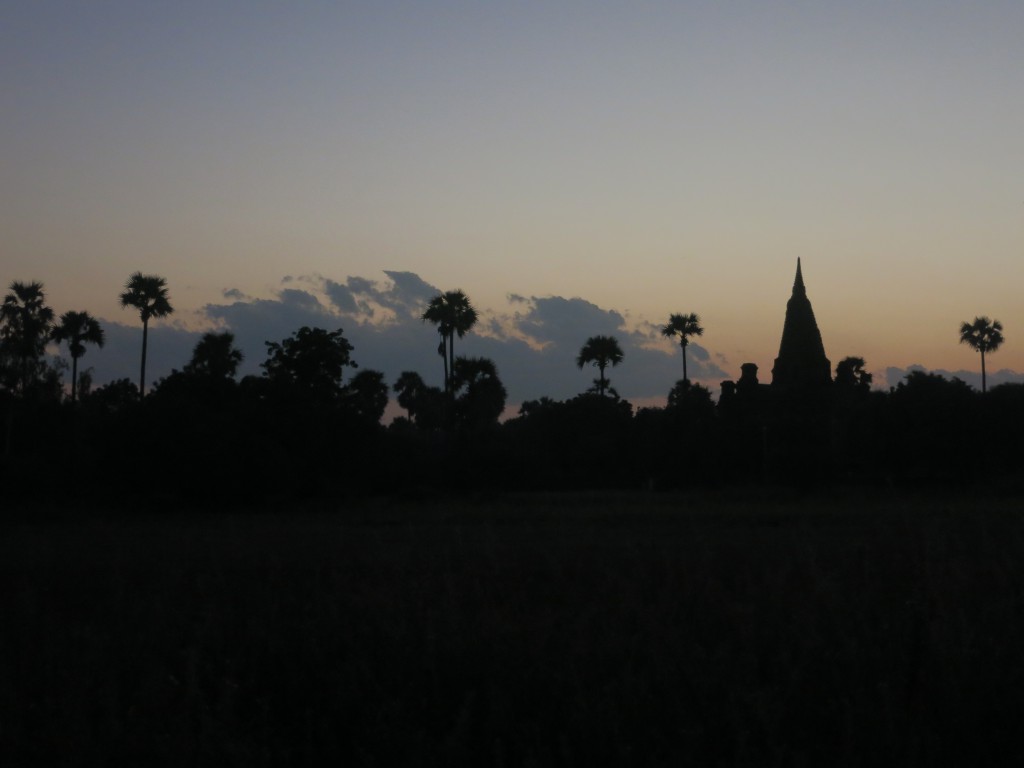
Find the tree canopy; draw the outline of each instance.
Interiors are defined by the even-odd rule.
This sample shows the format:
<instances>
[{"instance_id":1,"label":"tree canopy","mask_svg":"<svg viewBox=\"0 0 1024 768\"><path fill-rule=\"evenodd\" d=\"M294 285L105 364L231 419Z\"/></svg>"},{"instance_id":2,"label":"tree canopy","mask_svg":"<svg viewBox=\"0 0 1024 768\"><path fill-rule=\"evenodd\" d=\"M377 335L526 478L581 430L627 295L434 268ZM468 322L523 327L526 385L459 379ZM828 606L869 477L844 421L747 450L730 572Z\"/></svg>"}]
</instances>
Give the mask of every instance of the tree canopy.
<instances>
[{"instance_id":1,"label":"tree canopy","mask_svg":"<svg viewBox=\"0 0 1024 768\"><path fill-rule=\"evenodd\" d=\"M145 376L148 340L148 324L150 319L164 317L172 314L174 310L170 302L165 278L155 275L146 275L140 272L135 272L127 279L124 290L120 295L121 308L135 308L138 312L143 324L143 339L141 357L139 392L142 397L145 393Z\"/></svg>"},{"instance_id":2,"label":"tree canopy","mask_svg":"<svg viewBox=\"0 0 1024 768\"><path fill-rule=\"evenodd\" d=\"M599 368L599 378L594 381L595 391L600 395L605 395L610 383L605 376L605 370L609 365L615 368L623 359L624 355L617 339L611 336L597 335L587 339L577 356L576 361L577 367L582 370L585 365L592 364Z\"/></svg>"},{"instance_id":3,"label":"tree canopy","mask_svg":"<svg viewBox=\"0 0 1024 768\"><path fill-rule=\"evenodd\" d=\"M455 365L454 342L455 335L462 339L477 321L479 315L462 289L443 293L431 299L421 318L425 322L430 322L436 326L441 339L438 351L444 361L444 387L447 394L452 395L452 373Z\"/></svg>"},{"instance_id":4,"label":"tree canopy","mask_svg":"<svg viewBox=\"0 0 1024 768\"><path fill-rule=\"evenodd\" d=\"M687 314L674 313L670 315L669 322L661 328L662 335L670 338L679 337L683 360L684 380L688 380L686 350L691 336L702 336L704 331L700 324L699 316L693 313Z\"/></svg>"},{"instance_id":5,"label":"tree canopy","mask_svg":"<svg viewBox=\"0 0 1024 768\"><path fill-rule=\"evenodd\" d=\"M976 316L972 322L961 322L959 338L960 343L966 344L976 351L980 353L982 372L982 391L986 393L987 387L985 361L985 355L998 349L1004 341L1002 324L997 320L991 320L985 316Z\"/></svg>"},{"instance_id":6,"label":"tree canopy","mask_svg":"<svg viewBox=\"0 0 1024 768\"><path fill-rule=\"evenodd\" d=\"M7 386L18 391L24 395L41 376L45 368L43 357L46 345L50 338L53 325L54 313L46 304L42 282L25 283L16 281L11 283L9 291L0 305L0 354L7 362L4 379Z\"/></svg>"},{"instance_id":7,"label":"tree canopy","mask_svg":"<svg viewBox=\"0 0 1024 768\"><path fill-rule=\"evenodd\" d=\"M342 392L344 368L358 366L351 359L352 346L344 336L342 329L334 331L304 326L290 337L280 342L265 342L268 358L262 365L269 380L281 390L306 397L315 402L324 403L334 401Z\"/></svg>"},{"instance_id":8,"label":"tree canopy","mask_svg":"<svg viewBox=\"0 0 1024 768\"><path fill-rule=\"evenodd\" d=\"M57 342L67 342L72 361L72 402L77 401L78 377L77 366L79 358L83 356L86 350L85 344L91 344L103 348L105 341L104 332L98 321L86 312L69 311L60 316L60 321L54 328L52 332L52 339Z\"/></svg>"},{"instance_id":9,"label":"tree canopy","mask_svg":"<svg viewBox=\"0 0 1024 768\"><path fill-rule=\"evenodd\" d=\"M229 332L216 333L212 332L206 332L194 347L191 360L184 367L185 373L209 376L215 378L234 378L237 372L238 367L244 359L243 353L234 346L234 335Z\"/></svg>"}]
</instances>

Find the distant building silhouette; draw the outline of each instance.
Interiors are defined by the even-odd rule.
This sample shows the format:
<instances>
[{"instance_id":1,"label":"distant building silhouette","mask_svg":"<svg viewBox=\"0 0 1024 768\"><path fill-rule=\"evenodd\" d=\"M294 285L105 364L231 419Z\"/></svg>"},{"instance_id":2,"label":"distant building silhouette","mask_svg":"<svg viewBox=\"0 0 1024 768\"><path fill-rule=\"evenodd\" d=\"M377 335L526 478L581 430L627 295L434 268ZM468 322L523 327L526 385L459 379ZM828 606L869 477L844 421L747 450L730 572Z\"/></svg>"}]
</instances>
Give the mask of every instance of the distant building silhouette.
<instances>
[{"instance_id":1,"label":"distant building silhouette","mask_svg":"<svg viewBox=\"0 0 1024 768\"><path fill-rule=\"evenodd\" d=\"M806 290L802 275L801 264L798 257L797 269L792 294L788 302L779 353L772 371L772 387L783 390L804 390L827 386L831 383L831 364L826 356L822 340Z\"/></svg>"},{"instance_id":2,"label":"distant building silhouette","mask_svg":"<svg viewBox=\"0 0 1024 768\"><path fill-rule=\"evenodd\" d=\"M747 396L755 396L760 384L757 376L758 368L756 364L748 362L741 365L741 377L736 383L736 389L739 394Z\"/></svg>"}]
</instances>

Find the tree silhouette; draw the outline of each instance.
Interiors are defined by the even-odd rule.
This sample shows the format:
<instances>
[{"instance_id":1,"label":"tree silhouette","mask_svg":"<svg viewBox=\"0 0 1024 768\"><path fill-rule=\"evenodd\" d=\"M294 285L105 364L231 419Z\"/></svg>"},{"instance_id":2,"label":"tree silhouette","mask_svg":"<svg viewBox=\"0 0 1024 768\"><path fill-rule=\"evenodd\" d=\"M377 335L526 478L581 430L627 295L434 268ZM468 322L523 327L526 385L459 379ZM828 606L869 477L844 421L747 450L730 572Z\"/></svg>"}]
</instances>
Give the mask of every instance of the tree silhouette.
<instances>
[{"instance_id":1,"label":"tree silhouette","mask_svg":"<svg viewBox=\"0 0 1024 768\"><path fill-rule=\"evenodd\" d=\"M229 332L215 333L209 332L204 334L194 348L190 362L184 366L184 373L195 374L217 378L234 378L237 372L238 367L244 359L243 353L234 346L234 335Z\"/></svg>"},{"instance_id":2,"label":"tree silhouette","mask_svg":"<svg viewBox=\"0 0 1024 768\"><path fill-rule=\"evenodd\" d=\"M243 358L242 353L233 346L234 335L228 332L218 333L208 332L202 336L193 349L191 358L182 371L174 370L167 376L158 380L151 388L147 401L165 412L177 408L187 408L197 415L201 410L205 415L200 418L212 424L213 419L226 418L231 405L241 397L241 386L234 377Z\"/></svg>"},{"instance_id":3,"label":"tree silhouette","mask_svg":"<svg viewBox=\"0 0 1024 768\"><path fill-rule=\"evenodd\" d=\"M999 320L991 321L987 316L977 316L972 323L962 322L960 329L960 343L966 344L980 353L982 373L982 393L987 391L985 359L986 352L995 352L1004 341L1002 333L1003 327Z\"/></svg>"},{"instance_id":4,"label":"tree silhouette","mask_svg":"<svg viewBox=\"0 0 1024 768\"><path fill-rule=\"evenodd\" d=\"M0 343L3 347L4 357L17 360L17 369L9 378L24 395L42 367L41 359L50 336L54 315L53 310L46 306L42 282L23 283L15 280L10 286L10 292L6 295L0 308Z\"/></svg>"},{"instance_id":5,"label":"tree silhouette","mask_svg":"<svg viewBox=\"0 0 1024 768\"><path fill-rule=\"evenodd\" d=\"M525 417L534 416L538 414L549 412L560 404L560 403L547 396L543 396L536 400L524 401L520 406L518 417Z\"/></svg>"},{"instance_id":6,"label":"tree silhouette","mask_svg":"<svg viewBox=\"0 0 1024 768\"><path fill-rule=\"evenodd\" d=\"M689 337L693 336L702 337L704 330L700 325L699 315L692 313L686 315L675 313L670 315L669 321L661 330L662 335L670 338L679 336L682 351L684 375L683 379L688 380L687 371L686 348L689 343Z\"/></svg>"},{"instance_id":7,"label":"tree silhouette","mask_svg":"<svg viewBox=\"0 0 1024 768\"><path fill-rule=\"evenodd\" d=\"M174 311L169 301L165 278L154 275L145 275L140 272L135 272L130 276L120 297L121 308L131 307L138 310L143 324L143 341L142 346L139 391L141 399L145 394L145 377L148 337L148 325L150 318L158 318L170 315Z\"/></svg>"},{"instance_id":8,"label":"tree silhouette","mask_svg":"<svg viewBox=\"0 0 1024 768\"><path fill-rule=\"evenodd\" d=\"M393 385L393 389L396 394L399 406L406 410L410 421L415 422L416 412L416 407L420 399L420 395L427 386L418 373L411 371L403 371Z\"/></svg>"},{"instance_id":9,"label":"tree silhouette","mask_svg":"<svg viewBox=\"0 0 1024 768\"><path fill-rule=\"evenodd\" d=\"M384 374L378 371L365 369L355 375L346 388L348 406L352 409L357 416L369 423L379 424L388 404L388 387L384 379Z\"/></svg>"},{"instance_id":10,"label":"tree silhouette","mask_svg":"<svg viewBox=\"0 0 1024 768\"><path fill-rule=\"evenodd\" d=\"M482 429L497 423L505 407L507 393L499 378L495 364L487 358L471 358L459 357L455 361L452 371L452 391L455 398L456 418L461 427L473 430Z\"/></svg>"},{"instance_id":11,"label":"tree silhouette","mask_svg":"<svg viewBox=\"0 0 1024 768\"><path fill-rule=\"evenodd\" d=\"M599 335L588 339L577 356L576 363L581 370L586 364L595 364L599 370L599 378L594 382L598 394L603 396L610 382L605 378L605 370L607 366L617 366L622 360L624 356L618 342L614 337Z\"/></svg>"},{"instance_id":12,"label":"tree silhouette","mask_svg":"<svg viewBox=\"0 0 1024 768\"><path fill-rule=\"evenodd\" d=\"M869 389L873 379L873 375L865 370L865 361L863 357L849 356L840 361L836 366L835 384L840 386L851 387L863 390Z\"/></svg>"},{"instance_id":13,"label":"tree silhouette","mask_svg":"<svg viewBox=\"0 0 1024 768\"><path fill-rule=\"evenodd\" d=\"M681 410L705 410L709 413L713 413L715 404L709 389L698 384L694 385L686 379L678 380L667 396L667 408Z\"/></svg>"},{"instance_id":14,"label":"tree silhouette","mask_svg":"<svg viewBox=\"0 0 1024 768\"><path fill-rule=\"evenodd\" d=\"M98 321L86 312L69 311L61 315L59 323L53 328L52 339L57 342L67 342L72 361L72 403L77 402L78 374L78 361L86 351L85 344L93 344L102 348L105 341L103 330Z\"/></svg>"},{"instance_id":15,"label":"tree silhouette","mask_svg":"<svg viewBox=\"0 0 1024 768\"><path fill-rule=\"evenodd\" d=\"M92 391L87 395L82 393L82 403L84 407L87 403L94 409L105 415L127 410L139 400L138 388L129 378L122 378L110 382Z\"/></svg>"},{"instance_id":16,"label":"tree silhouette","mask_svg":"<svg viewBox=\"0 0 1024 768\"><path fill-rule=\"evenodd\" d=\"M267 342L268 358L261 366L265 369L268 379L291 394L299 395L315 403L325 404L334 401L342 391L342 378L345 367L358 367L351 359L352 345L344 338L342 329L330 332L320 328L310 328L305 326L281 343Z\"/></svg>"},{"instance_id":17,"label":"tree silhouette","mask_svg":"<svg viewBox=\"0 0 1024 768\"><path fill-rule=\"evenodd\" d=\"M908 473L933 481L960 482L971 477L983 464L990 462L993 451L964 450L964 446L978 445L982 439L977 405L982 396L959 378L948 380L941 375L914 369L903 378L889 395L885 422L886 434L879 447L886 453L891 468L899 472Z\"/></svg>"},{"instance_id":18,"label":"tree silhouette","mask_svg":"<svg viewBox=\"0 0 1024 768\"><path fill-rule=\"evenodd\" d=\"M454 337L457 333L460 339L471 329L478 319L477 312L462 289L443 293L433 298L429 303L421 318L425 322L432 322L437 328L442 340L438 350L444 361L444 388L447 395L452 396L452 374L455 362L454 347Z\"/></svg>"},{"instance_id":19,"label":"tree silhouette","mask_svg":"<svg viewBox=\"0 0 1024 768\"><path fill-rule=\"evenodd\" d=\"M445 397L442 391L425 383L418 373L410 371L403 371L393 386L399 406L407 411L409 420L421 429L431 430L442 427Z\"/></svg>"}]
</instances>

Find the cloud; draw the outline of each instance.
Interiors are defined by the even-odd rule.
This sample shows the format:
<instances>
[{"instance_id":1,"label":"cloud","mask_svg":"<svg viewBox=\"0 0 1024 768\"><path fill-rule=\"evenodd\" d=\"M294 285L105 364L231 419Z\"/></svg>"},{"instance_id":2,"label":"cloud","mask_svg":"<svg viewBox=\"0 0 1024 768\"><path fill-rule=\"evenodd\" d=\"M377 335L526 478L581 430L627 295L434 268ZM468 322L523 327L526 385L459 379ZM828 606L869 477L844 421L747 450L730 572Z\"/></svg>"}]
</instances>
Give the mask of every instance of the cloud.
<instances>
[{"instance_id":1,"label":"cloud","mask_svg":"<svg viewBox=\"0 0 1024 768\"><path fill-rule=\"evenodd\" d=\"M592 303L580 298L567 298L554 296L543 298L533 297L524 303L529 309L524 313L515 313L513 325L517 331L541 344L570 345L581 345L588 337L596 335L616 335L623 327L626 318L614 310L604 310Z\"/></svg>"},{"instance_id":2,"label":"cloud","mask_svg":"<svg viewBox=\"0 0 1024 768\"><path fill-rule=\"evenodd\" d=\"M477 342L495 362L513 400L537 399L542 396L564 399L586 390L598 373L589 366L581 371L575 364L576 355L589 337L597 335L614 336L619 342L624 354L623 363L605 373L622 396L633 399L663 398L682 374L681 354L677 345L663 344L652 346L649 330L641 323L639 328L630 328L627 318L619 311L606 309L579 297L526 297L511 293L508 300L513 309L511 314L490 319L488 325L489 335ZM713 362L704 348L691 344L688 348L688 366L691 379L708 382L712 387L728 375Z\"/></svg>"},{"instance_id":3,"label":"cloud","mask_svg":"<svg viewBox=\"0 0 1024 768\"><path fill-rule=\"evenodd\" d=\"M383 284L363 277L347 277L345 284L321 277L323 291L336 310L342 314L363 321L383 318L392 321L418 319L428 301L440 291L413 273L396 271L384 271L391 281Z\"/></svg>"},{"instance_id":4,"label":"cloud","mask_svg":"<svg viewBox=\"0 0 1024 768\"><path fill-rule=\"evenodd\" d=\"M282 341L303 326L342 329L354 348L353 357L360 367L381 370L390 385L405 369L419 372L427 382L441 386L443 367L437 353L437 329L420 319L427 302L441 291L413 272L385 271L386 281L351 276L340 282L317 275L288 276L273 297L252 299L237 289L224 290L225 302L206 305L199 312L207 327L230 330L245 357L240 373L259 374L266 355L265 341ZM455 343L457 355L488 357L494 361L509 392L510 404L546 396L564 400L587 389L597 374L591 367L581 371L574 363L579 349L591 335L612 335L618 339L625 355L622 365L607 372L612 384L624 397L635 399L663 398L683 373L679 347L653 332L651 323L632 323L624 313L599 306L580 297L510 295L505 309L481 309L477 328ZM142 330L117 323L105 323L109 342L102 354L88 353L85 364L94 366L97 384L122 376L137 377ZM150 327L149 381L186 364L202 332L163 322ZM729 376L703 346L692 343L687 348L689 376L713 386Z\"/></svg>"},{"instance_id":5,"label":"cloud","mask_svg":"<svg viewBox=\"0 0 1024 768\"><path fill-rule=\"evenodd\" d=\"M350 277L344 283L316 276L292 278L291 283L300 282L310 286L310 290L281 289L274 298L224 304L210 304L203 308L204 315L216 325L232 331L246 359L240 370L243 374L260 372L259 365L265 358L265 341L281 341L303 326L322 327L332 330L341 328L354 347L353 357L360 367L383 371L390 384L404 370L417 370L426 375L436 366L441 371L436 352L436 332L418 319L428 298L439 292L410 273L394 272L399 280L382 284L365 278Z\"/></svg>"},{"instance_id":6,"label":"cloud","mask_svg":"<svg viewBox=\"0 0 1024 768\"><path fill-rule=\"evenodd\" d=\"M949 380L956 378L961 380L980 391L982 387L982 379L980 371L971 371L963 370L951 371L944 369L928 369L918 364L913 364L904 368L891 366L885 369L884 376L885 382L875 382L890 388L895 387L907 377L911 372L916 371L938 374ZM1002 369L995 372L988 372L986 378L988 388L1007 383L1024 383L1024 373L1017 372L1009 369Z\"/></svg>"},{"instance_id":7,"label":"cloud","mask_svg":"<svg viewBox=\"0 0 1024 768\"><path fill-rule=\"evenodd\" d=\"M267 341L282 341L303 326L341 329L354 347L353 357L360 367L382 371L389 385L405 370L418 371L428 383L441 386L443 366L437 354L437 329L420 319L427 302L441 291L412 272L385 271L386 281L353 276L339 282L317 275L289 276L270 298L252 298L236 288L223 290L225 302L207 305L199 311L200 328L230 329L245 357L240 374L260 374ZM509 393L510 405L545 396L563 400L586 390L598 373L591 367L581 370L574 364L577 353L589 336L610 335L618 339L625 355L621 365L606 372L621 396L637 401L659 401L683 375L679 344L660 335L660 326L578 297L509 295L505 308L481 309L478 325L464 338L456 340L456 355L487 357L494 361ZM142 328L103 319L108 344L102 349L88 348L81 367L93 369L96 386L117 378L138 379ZM158 320L149 326L148 385L187 363L202 333L192 321ZM686 350L689 376L716 391L719 382L739 376L724 355L691 341ZM891 367L876 375L875 386L894 387L912 370L927 370L922 366ZM988 374L989 387L1008 382L1024 383L1024 374L1004 369ZM980 372L933 370L946 378L958 377L980 391Z\"/></svg>"},{"instance_id":8,"label":"cloud","mask_svg":"<svg viewBox=\"0 0 1024 768\"><path fill-rule=\"evenodd\" d=\"M101 320L106 342L102 348L88 346L85 354L79 361L79 371L92 368L95 387L116 379L127 378L137 384L140 372L142 337L141 326L130 326L117 321ZM147 390L155 381L171 372L172 368L181 368L191 357L192 350L202 334L175 324L152 320L148 330L147 369ZM66 355L67 349L62 345L60 349L62 355Z\"/></svg>"},{"instance_id":9,"label":"cloud","mask_svg":"<svg viewBox=\"0 0 1024 768\"><path fill-rule=\"evenodd\" d=\"M287 306L297 308L302 311L306 311L316 315L326 316L330 314L327 309L323 306L317 297L307 291L296 289L285 289L279 292L278 297L281 303Z\"/></svg>"},{"instance_id":10,"label":"cloud","mask_svg":"<svg viewBox=\"0 0 1024 768\"><path fill-rule=\"evenodd\" d=\"M325 291L334 307L344 314L355 314L359 312L360 308L353 291L346 285L327 280L325 284Z\"/></svg>"},{"instance_id":11,"label":"cloud","mask_svg":"<svg viewBox=\"0 0 1024 768\"><path fill-rule=\"evenodd\" d=\"M385 274L392 280L392 286L385 296L386 304L392 308L403 308L406 312L418 317L427 303L440 292L437 288L423 280L413 272L384 270Z\"/></svg>"}]
</instances>

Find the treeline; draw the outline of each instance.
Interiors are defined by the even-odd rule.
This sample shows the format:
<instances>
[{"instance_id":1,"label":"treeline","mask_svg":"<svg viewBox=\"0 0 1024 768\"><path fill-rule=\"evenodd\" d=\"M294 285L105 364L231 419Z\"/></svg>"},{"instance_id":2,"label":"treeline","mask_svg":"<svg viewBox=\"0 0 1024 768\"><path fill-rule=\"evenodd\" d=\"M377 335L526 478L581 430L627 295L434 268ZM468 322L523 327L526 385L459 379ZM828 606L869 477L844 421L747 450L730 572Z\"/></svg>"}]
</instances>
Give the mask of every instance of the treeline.
<instances>
[{"instance_id":1,"label":"treeline","mask_svg":"<svg viewBox=\"0 0 1024 768\"><path fill-rule=\"evenodd\" d=\"M591 337L581 349L576 365L595 364L600 374L589 391L562 402L544 398L523 403L516 417L500 422L508 398L493 360L455 356L454 345L477 318L462 292L439 294L422 315L439 330L444 388L429 386L417 372L406 371L390 384L380 372L359 368L343 329L301 328L282 341L268 341L261 374L237 378L242 357L230 333L206 333L185 363L144 394L127 378L96 388L76 368L87 344L103 344L102 329L85 313L65 313L59 320L46 307L41 284L15 284L0 310L0 405L4 434L2 471L6 497L45 503L77 503L142 511L158 508L341 498L355 494L429 495L478 490L672 489L766 483L809 485L843 483L987 485L1015 489L1024 477L1024 385L1001 385L981 394L959 380L915 371L890 392L872 391L862 358L845 358L830 386L808 391L781 391L758 382L756 365L745 365L739 381L724 383L717 404L707 388L682 379L670 390L665 408L635 408L612 389L604 371L624 359L613 337ZM163 283L133 274L122 300L141 311L169 308ZM72 387L64 388L62 371L44 351L49 342L67 343L73 360ZM696 315L674 317L663 333L680 338L685 365L687 337L701 334ZM386 425L381 422L392 394L404 413ZM147 288L152 297L134 299L130 288Z\"/></svg>"},{"instance_id":2,"label":"treeline","mask_svg":"<svg viewBox=\"0 0 1024 768\"><path fill-rule=\"evenodd\" d=\"M185 367L161 380L144 399L133 382L121 380L82 393L78 399L4 397L7 446L3 474L8 496L149 510L186 503L198 506L372 494L428 495L477 490L672 489L764 483L811 485L850 483L988 485L1015 487L1024 458L1024 385L999 385L983 395L960 381L916 371L891 392L872 391L862 384L838 382L814 394L783 393L742 378L715 403L708 389L682 380L671 390L666 407L637 409L616 395L588 392L564 401L543 399L524 403L516 417L499 422L507 398L494 364L486 359L455 358L448 394L407 371L392 386L404 414L383 426L390 389L379 372L353 368L352 351L340 330L303 328L282 342L269 343L262 375L234 378L239 358L228 334L207 334Z\"/></svg>"}]
</instances>

